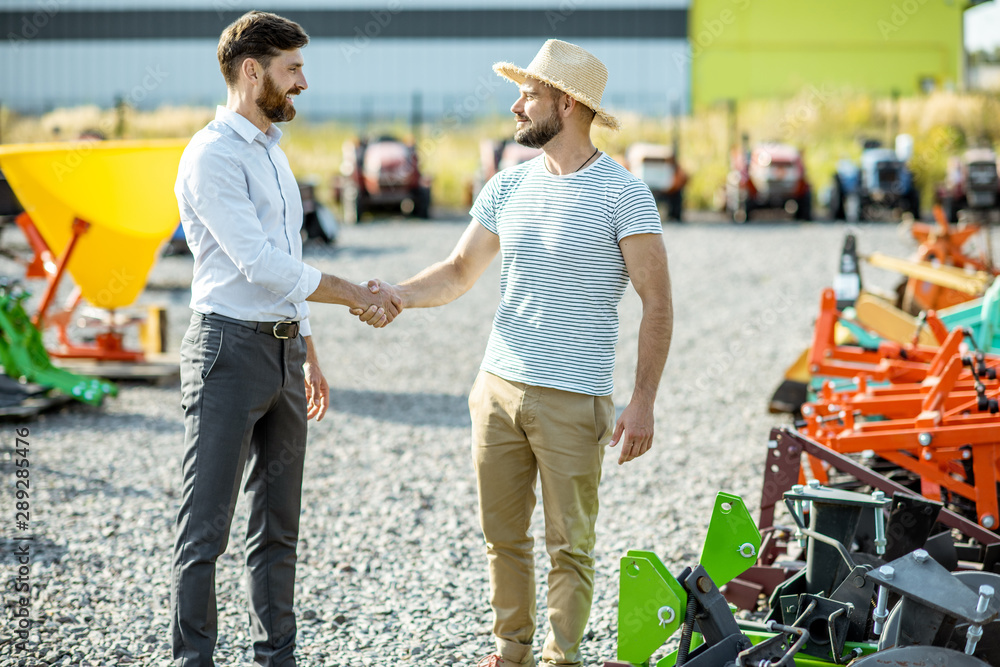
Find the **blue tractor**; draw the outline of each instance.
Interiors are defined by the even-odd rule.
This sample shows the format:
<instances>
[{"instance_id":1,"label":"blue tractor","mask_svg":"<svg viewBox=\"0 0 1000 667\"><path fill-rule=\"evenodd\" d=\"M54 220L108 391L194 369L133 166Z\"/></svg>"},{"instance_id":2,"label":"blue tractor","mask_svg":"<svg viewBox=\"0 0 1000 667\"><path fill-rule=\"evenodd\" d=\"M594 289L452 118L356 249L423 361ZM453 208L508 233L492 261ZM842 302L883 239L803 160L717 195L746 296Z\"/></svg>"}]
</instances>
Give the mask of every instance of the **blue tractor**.
<instances>
[{"instance_id":1,"label":"blue tractor","mask_svg":"<svg viewBox=\"0 0 1000 667\"><path fill-rule=\"evenodd\" d=\"M865 141L859 165L847 159L839 161L830 191L830 211L832 219L849 221L898 219L902 213L910 213L914 219L920 219L920 193L907 161L912 150L912 144L904 134L897 138L897 150L885 148L877 141Z\"/></svg>"}]
</instances>

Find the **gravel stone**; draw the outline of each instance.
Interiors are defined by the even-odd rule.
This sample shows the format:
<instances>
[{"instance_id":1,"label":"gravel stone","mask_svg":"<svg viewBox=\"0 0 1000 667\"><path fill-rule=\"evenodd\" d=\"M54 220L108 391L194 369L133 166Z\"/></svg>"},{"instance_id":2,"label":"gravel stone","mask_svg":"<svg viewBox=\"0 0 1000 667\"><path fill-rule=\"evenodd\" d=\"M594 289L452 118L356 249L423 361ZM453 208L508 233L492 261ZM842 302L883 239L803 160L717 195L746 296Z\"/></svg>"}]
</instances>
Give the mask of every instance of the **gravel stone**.
<instances>
[{"instance_id":1,"label":"gravel stone","mask_svg":"<svg viewBox=\"0 0 1000 667\"><path fill-rule=\"evenodd\" d=\"M372 331L340 308L312 305L314 340L331 389L331 412L309 429L295 602L300 612L298 660L303 667L471 664L492 649L486 561L470 454L467 396L481 360L499 297L497 260L468 295L441 309L407 311L388 329ZM606 451L597 538L595 601L584 652L586 665L600 664L615 657L619 560L628 548L655 551L672 572L697 562L717 491L739 494L754 512L759 497L768 431L789 420L766 413L767 402L783 371L809 342L822 287L831 285L845 231L854 229L862 253L878 251L906 258L916 245L895 226L758 222L742 226L706 222L665 227L675 303L675 334L657 403L654 448L640 459L619 468L616 449ZM122 384L120 395L99 409L77 404L29 422L32 478L32 632L27 653L20 653L9 640L0 642L0 664L169 665L170 571L174 524L180 489L183 427L178 385ZM305 259L322 270L359 281L375 276L395 282L447 256L468 220L455 218L430 222L392 220L344 228L338 247L306 246ZM242 569L247 506L241 496L227 553L218 562L219 639L216 660L221 666L252 662ZM139 303L166 305L171 351L175 355L189 319L190 257L169 257L155 267ZM628 403L633 385L641 302L631 289L620 306L621 324L613 399L620 412ZM539 603L535 653L539 655L546 630L544 529L540 503L533 518ZM16 605L11 589L13 528L3 525L4 605ZM11 493L12 426L7 425L0 449L4 499ZM865 283L889 291L899 282L893 275L865 267ZM0 273L23 276L23 267L0 256Z\"/></svg>"}]
</instances>

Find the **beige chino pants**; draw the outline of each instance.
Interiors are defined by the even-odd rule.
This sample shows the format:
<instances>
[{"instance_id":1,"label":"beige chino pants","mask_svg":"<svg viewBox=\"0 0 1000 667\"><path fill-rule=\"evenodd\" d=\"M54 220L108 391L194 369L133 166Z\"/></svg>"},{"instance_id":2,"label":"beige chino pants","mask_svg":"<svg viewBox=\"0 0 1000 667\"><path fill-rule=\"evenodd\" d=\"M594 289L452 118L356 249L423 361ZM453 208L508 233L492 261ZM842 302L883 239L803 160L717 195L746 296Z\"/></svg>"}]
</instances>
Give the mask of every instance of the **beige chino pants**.
<instances>
[{"instance_id":1,"label":"beige chino pants","mask_svg":"<svg viewBox=\"0 0 1000 667\"><path fill-rule=\"evenodd\" d=\"M472 450L478 484L481 523L487 547L495 634L499 654L509 663L533 665L532 642L536 625L536 612L533 543L528 527L535 504L536 477L541 480L546 546L551 562L548 597L549 630L542 653L543 662L558 665L581 665L580 645L590 613L594 581L595 524L598 511L598 491L605 447L613 433L615 410L611 396L594 396L508 381L481 370L468 399L472 420Z\"/></svg>"}]
</instances>

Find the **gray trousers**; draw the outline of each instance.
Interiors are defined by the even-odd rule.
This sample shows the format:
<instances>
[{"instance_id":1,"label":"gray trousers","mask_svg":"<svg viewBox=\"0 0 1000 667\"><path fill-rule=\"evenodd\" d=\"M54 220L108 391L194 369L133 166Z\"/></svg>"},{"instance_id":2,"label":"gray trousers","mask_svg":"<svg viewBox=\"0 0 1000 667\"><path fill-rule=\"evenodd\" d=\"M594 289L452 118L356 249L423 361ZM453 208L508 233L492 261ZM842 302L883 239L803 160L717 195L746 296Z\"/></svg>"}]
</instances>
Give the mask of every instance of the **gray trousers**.
<instances>
[{"instance_id":1,"label":"gray trousers","mask_svg":"<svg viewBox=\"0 0 1000 667\"><path fill-rule=\"evenodd\" d=\"M182 499L177 519L171 597L173 657L176 667L210 667L217 638L215 575L217 557L225 552L240 484L246 471L245 491L250 507L246 541L246 578L249 602L250 630L257 665L293 667L296 626L293 611L293 594L307 425L303 367L306 345L302 338L283 340L259 333L231 319L195 314L181 346L181 384L185 426Z\"/></svg>"}]
</instances>

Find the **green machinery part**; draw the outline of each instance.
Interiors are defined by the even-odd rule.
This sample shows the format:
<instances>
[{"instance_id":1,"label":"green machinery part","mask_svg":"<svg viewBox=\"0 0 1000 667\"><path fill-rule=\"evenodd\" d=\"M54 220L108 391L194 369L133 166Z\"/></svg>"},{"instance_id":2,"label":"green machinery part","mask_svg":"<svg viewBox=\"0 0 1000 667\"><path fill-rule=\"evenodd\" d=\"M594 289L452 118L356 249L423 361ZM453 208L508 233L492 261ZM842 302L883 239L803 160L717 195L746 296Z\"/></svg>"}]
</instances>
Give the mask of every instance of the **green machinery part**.
<instances>
[{"instance_id":1,"label":"green machinery part","mask_svg":"<svg viewBox=\"0 0 1000 667\"><path fill-rule=\"evenodd\" d=\"M618 660L636 665L648 665L652 655L682 625L687 605L687 592L653 552L633 550L621 559L618 623ZM761 543L760 534L741 497L720 492L716 498L715 506L701 556L700 562L717 586L721 586L735 578L755 564Z\"/></svg>"},{"instance_id":2,"label":"green machinery part","mask_svg":"<svg viewBox=\"0 0 1000 667\"><path fill-rule=\"evenodd\" d=\"M54 366L42 342L41 334L31 321L21 303L30 295L15 285L0 283L0 361L7 375L16 379L22 378L45 387L54 388L82 402L93 405L100 405L105 396L117 396L117 386L106 380L74 374Z\"/></svg>"},{"instance_id":3,"label":"green machinery part","mask_svg":"<svg viewBox=\"0 0 1000 667\"><path fill-rule=\"evenodd\" d=\"M638 667L648 667L653 655L681 626L685 617L688 593L653 552L632 550L621 559L617 659ZM719 492L699 561L715 584L720 587L736 578L756 563L761 543L761 536L741 497ZM737 622L742 633L755 645L775 636L774 632L761 631L758 624ZM794 656L795 667L821 667L833 664L832 660L825 660L804 654ZM848 642L846 648L866 655L877 651L877 644ZM674 667L677 657L675 650L656 662L656 667ZM703 637L695 631L689 647L693 650L703 643Z\"/></svg>"}]
</instances>

